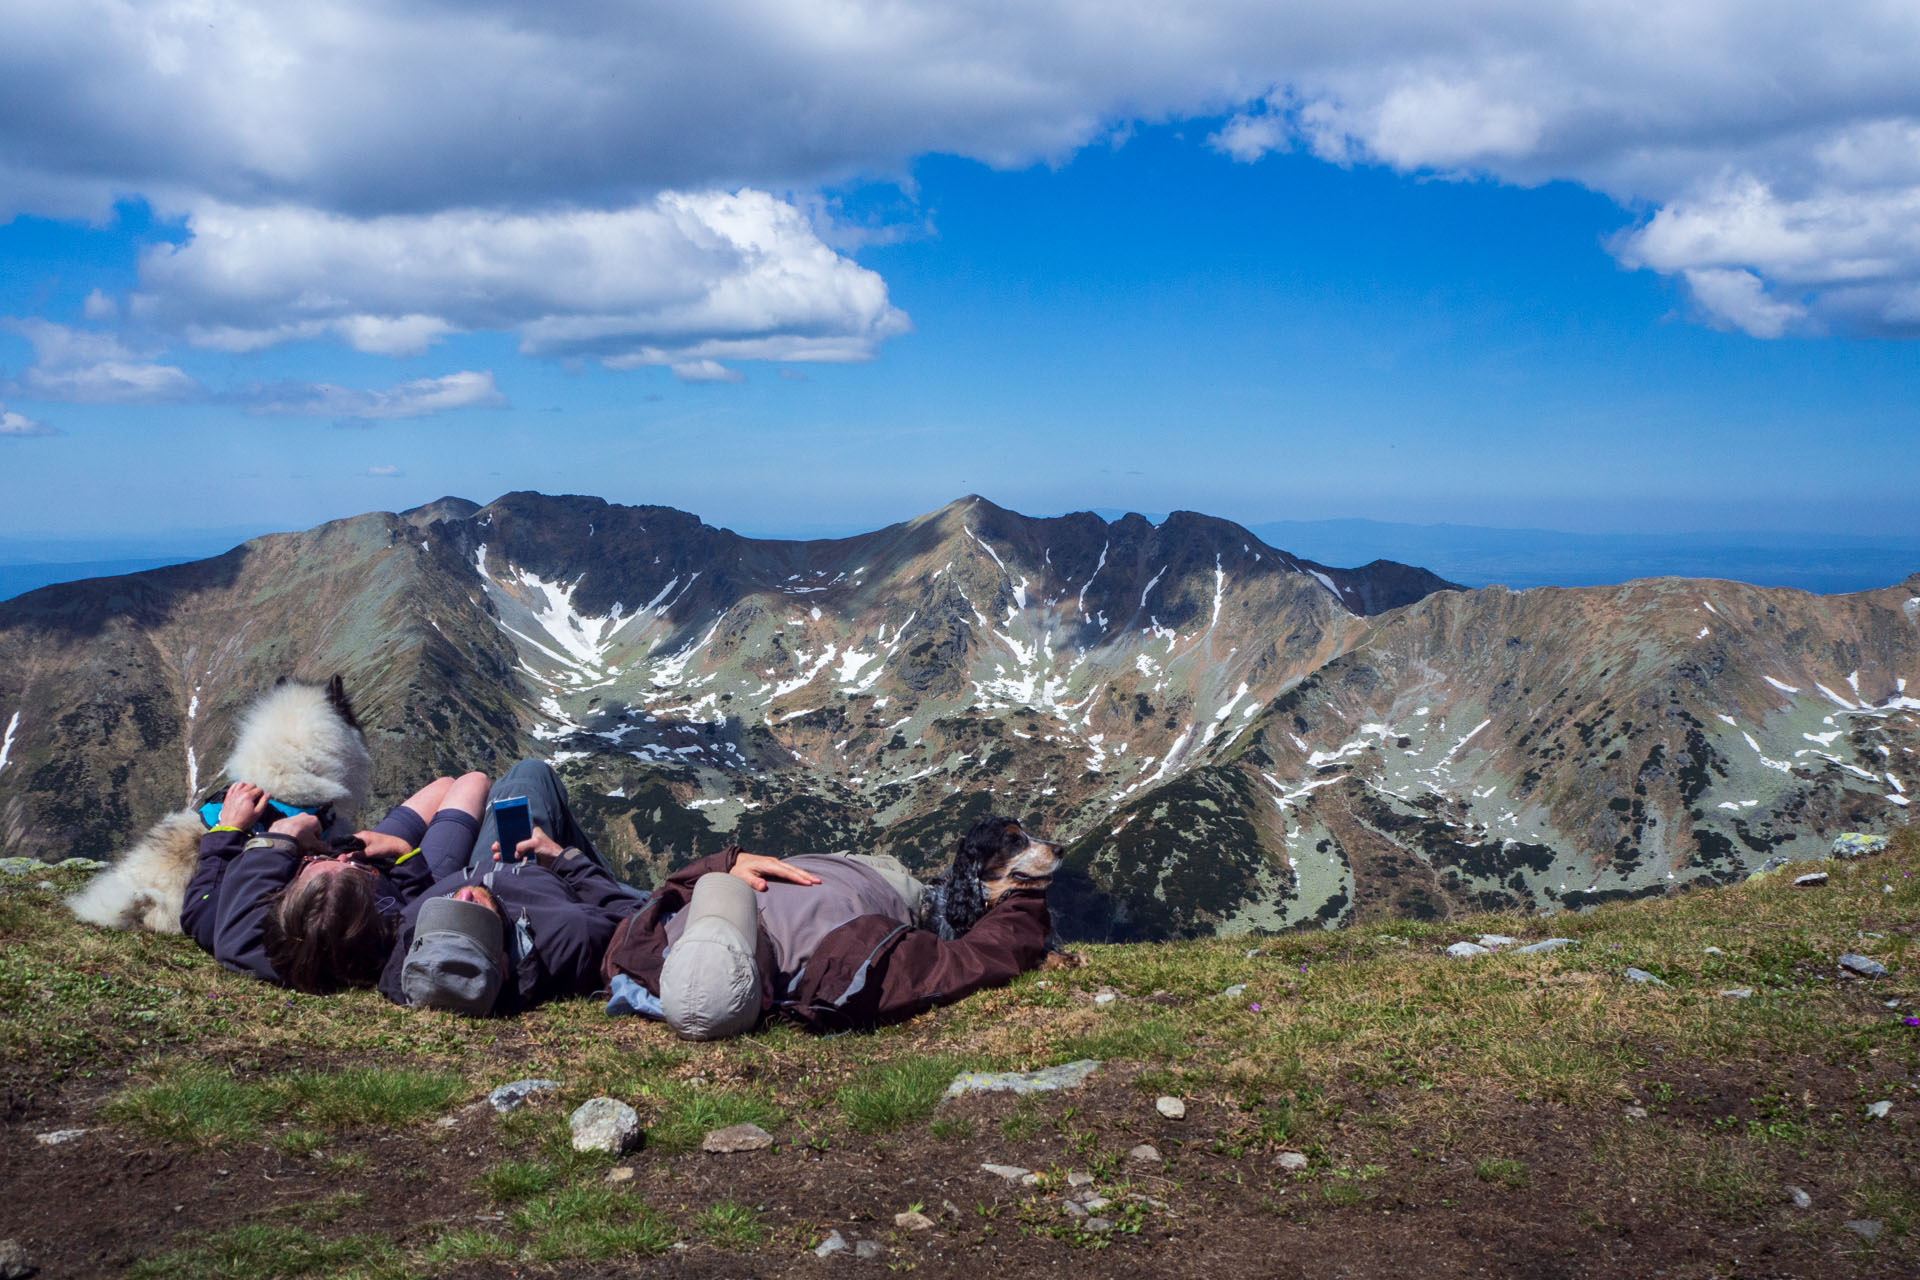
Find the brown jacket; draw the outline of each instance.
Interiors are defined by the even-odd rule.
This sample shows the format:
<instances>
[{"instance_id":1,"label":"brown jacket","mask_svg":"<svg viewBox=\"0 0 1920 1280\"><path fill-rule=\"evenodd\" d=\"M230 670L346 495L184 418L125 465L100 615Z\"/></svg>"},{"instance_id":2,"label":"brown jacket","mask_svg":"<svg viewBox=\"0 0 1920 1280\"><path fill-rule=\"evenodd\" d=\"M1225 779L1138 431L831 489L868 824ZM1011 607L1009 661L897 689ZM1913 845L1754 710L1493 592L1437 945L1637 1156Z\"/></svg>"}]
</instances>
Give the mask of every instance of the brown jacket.
<instances>
[{"instance_id":1,"label":"brown jacket","mask_svg":"<svg viewBox=\"0 0 1920 1280\"><path fill-rule=\"evenodd\" d=\"M1002 985L1043 961L1050 922L1043 891L1024 890L1007 893L966 935L951 942L880 915L857 916L827 934L795 975L778 972L770 939L762 931L755 953L773 1012L820 1031L866 1028L906 1019L988 987ZM640 913L619 925L601 967L607 980L624 973L658 996L667 921L687 904L701 874L729 872L740 849L732 846L680 869L655 893Z\"/></svg>"}]
</instances>

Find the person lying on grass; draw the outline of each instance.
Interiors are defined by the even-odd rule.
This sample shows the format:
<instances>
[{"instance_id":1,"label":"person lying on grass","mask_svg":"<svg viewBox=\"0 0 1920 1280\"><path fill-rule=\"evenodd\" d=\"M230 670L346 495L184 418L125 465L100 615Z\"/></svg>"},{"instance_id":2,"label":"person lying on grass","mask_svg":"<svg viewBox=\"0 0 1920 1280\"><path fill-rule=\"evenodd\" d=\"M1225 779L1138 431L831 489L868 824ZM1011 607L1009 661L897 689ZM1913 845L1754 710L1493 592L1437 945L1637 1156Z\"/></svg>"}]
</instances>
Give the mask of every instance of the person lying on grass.
<instances>
[{"instance_id":1,"label":"person lying on grass","mask_svg":"<svg viewBox=\"0 0 1920 1280\"><path fill-rule=\"evenodd\" d=\"M459 778L441 777L421 788L374 826L336 844L323 840L321 820L311 813L280 814L266 790L245 781L230 785L221 804L218 821L201 839L200 858L186 892L181 915L181 929L228 969L311 994L328 994L348 986L373 986L388 955L402 909L431 884L430 858L457 856L464 861L473 844L488 791L487 774L471 773Z\"/></svg>"},{"instance_id":2,"label":"person lying on grass","mask_svg":"<svg viewBox=\"0 0 1920 1280\"><path fill-rule=\"evenodd\" d=\"M608 1012L637 1012L663 1018L683 1039L710 1040L750 1032L767 1016L782 1017L819 1031L872 1026L900 1020L1011 979L1044 959L1051 925L1044 893L1060 860L1058 846L1034 839L1012 818L981 819L959 842L953 867L936 886L921 885L898 861L887 855L799 855L784 861L731 846L677 871L640 913L618 927L601 968L613 996Z\"/></svg>"},{"instance_id":3,"label":"person lying on grass","mask_svg":"<svg viewBox=\"0 0 1920 1280\"><path fill-rule=\"evenodd\" d=\"M474 1016L517 1013L551 999L594 992L600 985L600 961L617 926L645 902L579 847L562 847L539 825L506 857L492 842L492 860L461 869L435 883L403 913L396 940L379 980L379 990L395 1003L418 1008L436 1008Z\"/></svg>"}]
</instances>

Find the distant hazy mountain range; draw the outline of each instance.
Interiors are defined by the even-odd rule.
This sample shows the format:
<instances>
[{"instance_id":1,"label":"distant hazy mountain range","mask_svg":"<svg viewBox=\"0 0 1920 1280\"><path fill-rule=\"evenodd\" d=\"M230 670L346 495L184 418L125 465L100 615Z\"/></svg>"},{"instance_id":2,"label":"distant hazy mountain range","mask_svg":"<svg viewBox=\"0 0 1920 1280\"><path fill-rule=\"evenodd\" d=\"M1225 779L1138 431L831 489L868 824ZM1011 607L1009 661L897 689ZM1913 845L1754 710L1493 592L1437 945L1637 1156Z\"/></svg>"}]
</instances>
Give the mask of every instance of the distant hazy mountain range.
<instances>
[{"instance_id":1,"label":"distant hazy mountain range","mask_svg":"<svg viewBox=\"0 0 1920 1280\"><path fill-rule=\"evenodd\" d=\"M1332 563L1357 563L1380 557L1419 563L1468 586L1504 585L1515 590L1539 586L1592 586L1652 577L1716 578L1765 586L1785 586L1822 594L1871 590L1920 570L1920 536L1808 534L1749 532L1662 534L1589 534L1447 525L1409 525L1360 520L1272 522L1249 527L1262 539Z\"/></svg>"},{"instance_id":2,"label":"distant hazy mountain range","mask_svg":"<svg viewBox=\"0 0 1920 1280\"><path fill-rule=\"evenodd\" d=\"M1017 813L1072 843L1055 910L1072 936L1142 938L1287 927L1501 904L1550 909L1738 876L1772 852L1814 853L1839 829L1877 829L1901 818L1920 774L1920 580L1834 598L1720 581L1666 579L1576 590L1465 590L1426 570L1384 560L1345 570L1277 548L1248 529L1203 515L1028 518L974 497L873 533L816 542L747 539L672 509L513 493L485 507L457 499L265 537L195 564L47 587L0 606L0 850L49 857L110 853L134 830L212 782L238 709L274 676L345 674L361 706L389 800L431 775L539 754L564 771L590 829L637 881L734 839L768 853L877 847L932 869L965 824L990 810Z\"/></svg>"}]
</instances>

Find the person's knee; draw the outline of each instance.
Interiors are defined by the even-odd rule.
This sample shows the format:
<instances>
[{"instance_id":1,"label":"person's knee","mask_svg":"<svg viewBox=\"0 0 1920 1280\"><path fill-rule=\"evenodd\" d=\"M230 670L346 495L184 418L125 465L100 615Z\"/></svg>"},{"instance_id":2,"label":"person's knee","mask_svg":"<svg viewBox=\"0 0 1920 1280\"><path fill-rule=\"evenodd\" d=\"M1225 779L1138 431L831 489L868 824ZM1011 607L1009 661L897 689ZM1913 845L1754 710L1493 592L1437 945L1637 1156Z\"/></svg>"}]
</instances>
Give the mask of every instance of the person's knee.
<instances>
[{"instance_id":1,"label":"person's knee","mask_svg":"<svg viewBox=\"0 0 1920 1280\"><path fill-rule=\"evenodd\" d=\"M517 761L500 779L495 786L496 796L525 794L518 790L502 791L510 786L524 786L530 784L558 786L558 777L551 765L541 760L529 758Z\"/></svg>"}]
</instances>

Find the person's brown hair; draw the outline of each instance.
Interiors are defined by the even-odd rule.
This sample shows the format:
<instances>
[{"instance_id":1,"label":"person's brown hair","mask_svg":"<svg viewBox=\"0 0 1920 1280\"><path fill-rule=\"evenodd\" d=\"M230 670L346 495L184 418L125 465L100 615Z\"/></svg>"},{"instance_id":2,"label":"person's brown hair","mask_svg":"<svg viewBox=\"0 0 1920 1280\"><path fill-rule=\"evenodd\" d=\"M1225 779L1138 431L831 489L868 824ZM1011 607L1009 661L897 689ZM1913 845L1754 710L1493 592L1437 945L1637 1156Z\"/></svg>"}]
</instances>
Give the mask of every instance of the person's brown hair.
<instances>
[{"instance_id":1,"label":"person's brown hair","mask_svg":"<svg viewBox=\"0 0 1920 1280\"><path fill-rule=\"evenodd\" d=\"M269 906L264 926L264 950L270 964L288 988L312 994L330 994L345 987L376 985L393 942L393 924L377 910L372 879L359 873L316 875L283 890Z\"/></svg>"}]
</instances>

